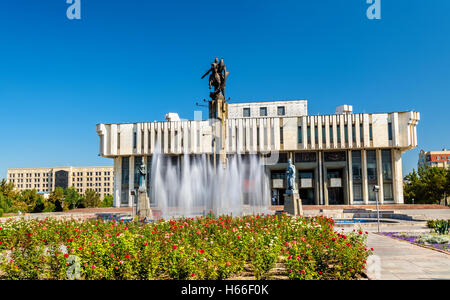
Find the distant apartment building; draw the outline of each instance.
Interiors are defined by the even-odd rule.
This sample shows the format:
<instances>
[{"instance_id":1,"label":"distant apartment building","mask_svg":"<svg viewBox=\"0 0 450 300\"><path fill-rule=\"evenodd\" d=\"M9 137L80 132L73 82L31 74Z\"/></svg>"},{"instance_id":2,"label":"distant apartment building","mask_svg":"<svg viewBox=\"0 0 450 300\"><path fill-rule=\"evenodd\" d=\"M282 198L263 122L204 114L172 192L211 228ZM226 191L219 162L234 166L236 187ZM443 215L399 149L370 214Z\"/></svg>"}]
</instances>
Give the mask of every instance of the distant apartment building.
<instances>
[{"instance_id":1,"label":"distant apartment building","mask_svg":"<svg viewBox=\"0 0 450 300\"><path fill-rule=\"evenodd\" d=\"M39 168L16 168L8 169L7 174L7 182L15 184L15 189L19 191L35 189L38 193L49 193L55 190L56 187L68 188L73 186L79 193L84 194L89 188L100 194L102 198L113 193L114 179L114 168L111 166L102 166L100 167L61 167Z\"/></svg>"},{"instance_id":2,"label":"distant apartment building","mask_svg":"<svg viewBox=\"0 0 450 300\"><path fill-rule=\"evenodd\" d=\"M434 167L449 168L450 164L450 151L445 149L441 150L443 151L427 151L421 150L419 154L418 168L427 166Z\"/></svg>"}]
</instances>

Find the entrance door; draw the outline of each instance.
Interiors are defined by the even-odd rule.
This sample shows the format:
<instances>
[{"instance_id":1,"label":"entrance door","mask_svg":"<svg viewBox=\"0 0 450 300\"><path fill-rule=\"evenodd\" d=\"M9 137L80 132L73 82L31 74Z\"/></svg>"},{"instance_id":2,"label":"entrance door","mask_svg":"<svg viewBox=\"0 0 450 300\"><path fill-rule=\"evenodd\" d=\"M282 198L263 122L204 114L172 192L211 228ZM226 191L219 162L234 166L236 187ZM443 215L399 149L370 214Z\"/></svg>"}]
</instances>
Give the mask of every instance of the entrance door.
<instances>
[{"instance_id":1,"label":"entrance door","mask_svg":"<svg viewBox=\"0 0 450 300\"><path fill-rule=\"evenodd\" d=\"M343 169L336 169L334 170L327 170L327 176L328 180L327 184L328 188L328 201L329 205L341 205L345 204L344 201L343 178Z\"/></svg>"},{"instance_id":2,"label":"entrance door","mask_svg":"<svg viewBox=\"0 0 450 300\"><path fill-rule=\"evenodd\" d=\"M314 172L313 170L309 170L307 171L299 171L299 195L302 201L302 205L314 205L315 203L315 191L314 186L315 188L314 177Z\"/></svg>"}]
</instances>

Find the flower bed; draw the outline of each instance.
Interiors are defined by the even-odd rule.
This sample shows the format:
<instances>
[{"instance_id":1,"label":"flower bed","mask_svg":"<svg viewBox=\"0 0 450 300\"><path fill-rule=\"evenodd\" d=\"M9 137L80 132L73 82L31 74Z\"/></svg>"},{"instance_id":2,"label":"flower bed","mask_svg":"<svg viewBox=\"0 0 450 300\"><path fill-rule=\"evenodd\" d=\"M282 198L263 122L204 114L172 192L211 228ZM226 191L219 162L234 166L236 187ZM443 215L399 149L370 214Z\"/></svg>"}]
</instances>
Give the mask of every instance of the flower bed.
<instances>
[{"instance_id":1,"label":"flower bed","mask_svg":"<svg viewBox=\"0 0 450 300\"><path fill-rule=\"evenodd\" d=\"M426 246L432 248L450 253L450 248L448 243L450 239L450 235L428 234L413 233L391 232L382 232L381 234L391 237L410 242L410 243L415 244L421 246Z\"/></svg>"},{"instance_id":2,"label":"flower bed","mask_svg":"<svg viewBox=\"0 0 450 300\"><path fill-rule=\"evenodd\" d=\"M277 264L284 264L287 276L291 279L354 279L359 277L365 268L366 259L372 252L365 247L366 233L359 231L346 235L334 231L334 221L325 217L305 218L294 218L287 216L248 216L239 218L227 216L217 217L212 216L193 219L163 220L153 224L106 222L101 220L83 221L67 221L48 219L42 221L30 220L9 221L0 225L0 272L5 279L59 279L76 278L89 280L96 279L202 279L210 280L223 279L238 276L246 269L250 269L257 280L267 278L270 270Z\"/></svg>"}]
</instances>

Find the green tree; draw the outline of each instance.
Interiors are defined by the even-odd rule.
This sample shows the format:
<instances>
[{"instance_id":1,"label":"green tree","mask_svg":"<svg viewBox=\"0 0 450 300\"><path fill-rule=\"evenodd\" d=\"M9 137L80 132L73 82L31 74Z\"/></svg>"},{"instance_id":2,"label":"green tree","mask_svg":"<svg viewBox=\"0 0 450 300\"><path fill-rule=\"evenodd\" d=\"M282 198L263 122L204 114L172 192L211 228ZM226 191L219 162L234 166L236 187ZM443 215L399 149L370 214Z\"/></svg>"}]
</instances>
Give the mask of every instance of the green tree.
<instances>
[{"instance_id":1,"label":"green tree","mask_svg":"<svg viewBox=\"0 0 450 300\"><path fill-rule=\"evenodd\" d=\"M406 182L404 189L405 203L412 203L414 198L414 203L419 204L439 204L445 196L448 185L448 181L449 175L446 169L434 167L421 167L417 172L414 170L404 178Z\"/></svg>"},{"instance_id":2,"label":"green tree","mask_svg":"<svg viewBox=\"0 0 450 300\"><path fill-rule=\"evenodd\" d=\"M65 200L65 196L64 189L60 187L58 187L53 191L52 191L48 199L50 203L50 205L54 205L55 211L67 211L69 206L67 202Z\"/></svg>"},{"instance_id":3,"label":"green tree","mask_svg":"<svg viewBox=\"0 0 450 300\"><path fill-rule=\"evenodd\" d=\"M84 207L89 208L100 207L101 203L100 195L95 191L91 189L87 189L83 198L83 205Z\"/></svg>"},{"instance_id":4,"label":"green tree","mask_svg":"<svg viewBox=\"0 0 450 300\"><path fill-rule=\"evenodd\" d=\"M68 209L74 209L80 206L82 197L81 196L74 187L70 187L64 190L64 196L65 200L63 200L67 203Z\"/></svg>"},{"instance_id":5,"label":"green tree","mask_svg":"<svg viewBox=\"0 0 450 300\"><path fill-rule=\"evenodd\" d=\"M18 210L31 213L32 212L39 212L39 207L44 203L44 199L42 195L38 194L36 190L34 189L32 190L23 190L20 194L15 204Z\"/></svg>"},{"instance_id":6,"label":"green tree","mask_svg":"<svg viewBox=\"0 0 450 300\"><path fill-rule=\"evenodd\" d=\"M113 196L111 195L105 195L103 200L102 203L102 207L113 207Z\"/></svg>"}]
</instances>

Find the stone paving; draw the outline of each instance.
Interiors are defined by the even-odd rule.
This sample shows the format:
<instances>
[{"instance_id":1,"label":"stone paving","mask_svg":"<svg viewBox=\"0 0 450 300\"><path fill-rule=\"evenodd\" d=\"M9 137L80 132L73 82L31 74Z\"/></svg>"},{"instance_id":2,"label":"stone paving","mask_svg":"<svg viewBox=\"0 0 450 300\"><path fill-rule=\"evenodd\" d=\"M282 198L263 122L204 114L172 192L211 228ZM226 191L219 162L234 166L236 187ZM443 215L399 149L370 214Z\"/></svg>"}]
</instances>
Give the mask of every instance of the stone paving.
<instances>
[{"instance_id":1,"label":"stone paving","mask_svg":"<svg viewBox=\"0 0 450 300\"><path fill-rule=\"evenodd\" d=\"M430 280L434 279L441 280L445 279L450 281L450 255L411 244L405 241L401 241L388 237L379 235L369 231L368 244L368 248L374 248L374 255L368 261L367 273L370 279L391 280Z\"/></svg>"}]
</instances>

